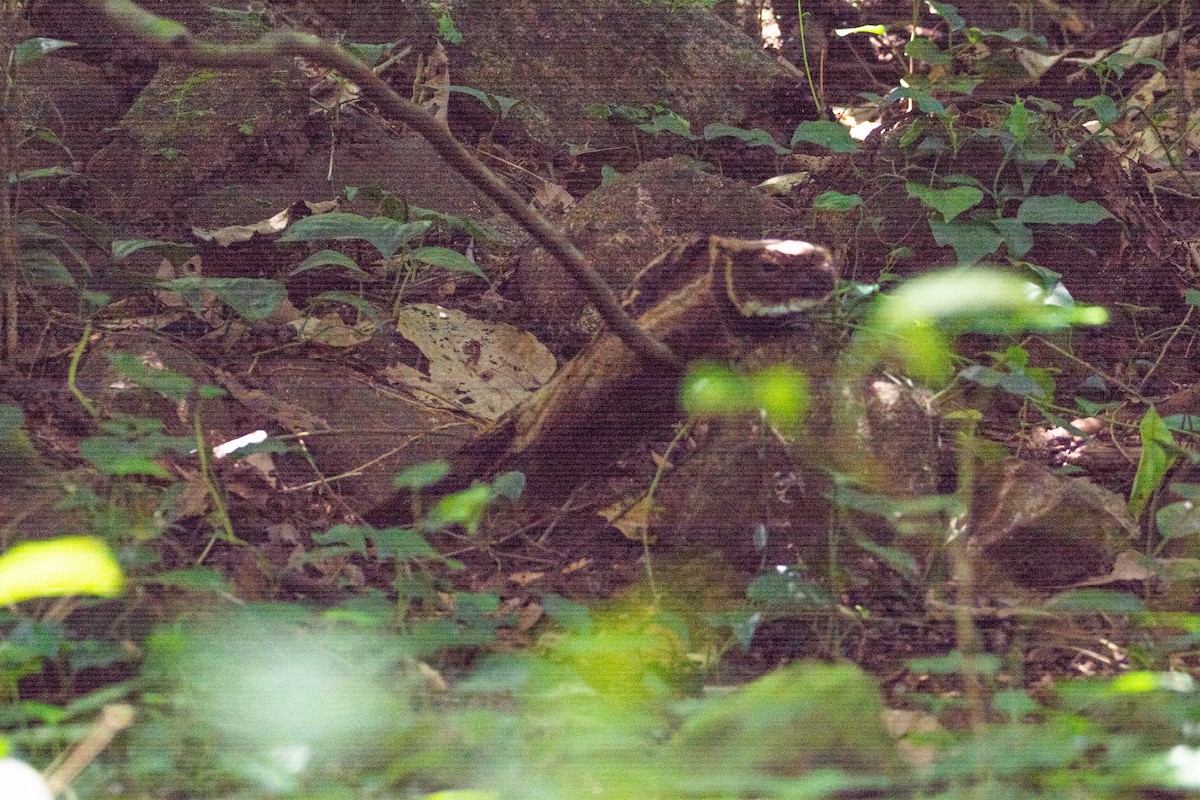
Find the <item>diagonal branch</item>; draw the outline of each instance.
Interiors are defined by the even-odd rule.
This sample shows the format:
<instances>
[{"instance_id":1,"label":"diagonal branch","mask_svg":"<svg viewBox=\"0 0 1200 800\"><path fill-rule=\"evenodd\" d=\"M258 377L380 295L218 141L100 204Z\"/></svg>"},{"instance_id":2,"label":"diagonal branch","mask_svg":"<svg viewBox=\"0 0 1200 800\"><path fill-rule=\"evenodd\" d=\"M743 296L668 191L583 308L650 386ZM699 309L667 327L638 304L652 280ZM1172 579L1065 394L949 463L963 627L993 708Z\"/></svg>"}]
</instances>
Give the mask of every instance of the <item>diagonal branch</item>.
<instances>
[{"instance_id":1,"label":"diagonal branch","mask_svg":"<svg viewBox=\"0 0 1200 800\"><path fill-rule=\"evenodd\" d=\"M130 0L81 0L83 4L104 13L117 30L135 37L174 60L198 66L266 67L285 58L300 56L334 70L356 84L364 95L386 114L408 125L428 141L447 163L492 200L563 264L615 335L642 359L675 370L681 369L680 359L663 343L651 336L623 309L611 287L564 234L513 191L422 109L398 95L365 64L334 44L313 35L287 30L270 32L251 44L222 45L195 39L183 25L148 12Z\"/></svg>"}]
</instances>

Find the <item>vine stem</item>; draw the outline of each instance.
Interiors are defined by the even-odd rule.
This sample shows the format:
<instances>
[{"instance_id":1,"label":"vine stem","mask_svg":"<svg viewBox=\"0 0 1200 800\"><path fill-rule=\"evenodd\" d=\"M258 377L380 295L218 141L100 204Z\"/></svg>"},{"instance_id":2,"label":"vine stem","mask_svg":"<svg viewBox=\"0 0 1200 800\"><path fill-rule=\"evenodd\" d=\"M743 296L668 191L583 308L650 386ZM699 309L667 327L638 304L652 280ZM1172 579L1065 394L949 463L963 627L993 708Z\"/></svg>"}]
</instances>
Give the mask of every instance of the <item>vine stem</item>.
<instances>
[{"instance_id":1,"label":"vine stem","mask_svg":"<svg viewBox=\"0 0 1200 800\"><path fill-rule=\"evenodd\" d=\"M631 350L647 361L677 371L683 367L680 359L670 348L643 330L621 306L615 292L575 246L545 218L502 181L425 111L397 94L363 62L335 44L312 35L289 30L271 31L253 43L225 45L194 39L185 26L147 11L130 0L82 0L83 4L105 14L110 23L122 33L133 36L173 60L204 67L266 67L297 55L330 68L357 85L363 95L388 115L415 130L451 166L526 230L537 242L561 262L615 335Z\"/></svg>"}]
</instances>

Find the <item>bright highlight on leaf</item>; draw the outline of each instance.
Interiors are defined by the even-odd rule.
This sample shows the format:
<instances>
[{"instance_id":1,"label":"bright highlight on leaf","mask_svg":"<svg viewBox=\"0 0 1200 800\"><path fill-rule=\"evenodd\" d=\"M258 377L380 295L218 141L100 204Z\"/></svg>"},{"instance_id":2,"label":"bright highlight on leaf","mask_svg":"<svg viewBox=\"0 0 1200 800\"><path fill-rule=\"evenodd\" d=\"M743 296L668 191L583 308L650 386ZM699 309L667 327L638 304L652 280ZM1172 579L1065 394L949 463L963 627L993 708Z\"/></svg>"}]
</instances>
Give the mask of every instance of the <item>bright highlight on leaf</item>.
<instances>
[{"instance_id":1,"label":"bright highlight on leaf","mask_svg":"<svg viewBox=\"0 0 1200 800\"><path fill-rule=\"evenodd\" d=\"M1030 330L1051 331L1075 325L1098 325L1107 321L1107 312L1104 308L1057 304L1045 290L1023 277L996 269L972 268L931 273L908 281L893 293L878 299L858 339L859 354L870 359L882 356L885 351L897 355L915 378L940 382L951 374L951 337L966 332L1006 334Z\"/></svg>"},{"instance_id":2,"label":"bright highlight on leaf","mask_svg":"<svg viewBox=\"0 0 1200 800\"><path fill-rule=\"evenodd\" d=\"M48 541L23 543L15 546L0 556L0 604L14 603L34 598L80 594L116 596L123 590L124 580L121 570L110 550L99 540L88 537L68 537Z\"/></svg>"},{"instance_id":3,"label":"bright highlight on leaf","mask_svg":"<svg viewBox=\"0 0 1200 800\"><path fill-rule=\"evenodd\" d=\"M779 365L745 376L724 365L703 362L693 366L684 380L681 389L681 405L687 413L699 416L730 416L752 412L763 412L771 423L784 427L790 427L801 423L811 401L808 382L804 375L787 365Z\"/></svg>"}]
</instances>

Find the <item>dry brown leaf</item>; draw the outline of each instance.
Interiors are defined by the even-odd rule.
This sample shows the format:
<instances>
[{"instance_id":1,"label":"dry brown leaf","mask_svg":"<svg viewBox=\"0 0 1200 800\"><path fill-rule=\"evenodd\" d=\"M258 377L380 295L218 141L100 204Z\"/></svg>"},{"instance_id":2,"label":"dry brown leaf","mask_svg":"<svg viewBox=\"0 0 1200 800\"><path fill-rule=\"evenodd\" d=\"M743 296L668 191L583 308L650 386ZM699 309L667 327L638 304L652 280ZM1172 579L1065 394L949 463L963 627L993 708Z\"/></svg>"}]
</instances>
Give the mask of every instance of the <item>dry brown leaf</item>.
<instances>
[{"instance_id":1,"label":"dry brown leaf","mask_svg":"<svg viewBox=\"0 0 1200 800\"><path fill-rule=\"evenodd\" d=\"M529 571L514 573L509 576L510 581L520 586L526 586L530 584L544 576L545 572L538 572Z\"/></svg>"},{"instance_id":2,"label":"dry brown leaf","mask_svg":"<svg viewBox=\"0 0 1200 800\"><path fill-rule=\"evenodd\" d=\"M649 533L651 525L655 520L659 512L652 496L646 495L631 506L623 502L617 502L597 512L625 536L633 541L642 542Z\"/></svg>"},{"instance_id":3,"label":"dry brown leaf","mask_svg":"<svg viewBox=\"0 0 1200 800\"><path fill-rule=\"evenodd\" d=\"M376 329L376 323L365 319L352 326L346 325L338 314L332 313L319 318L310 316L295 320L288 324L296 330L298 340L316 343L332 347L352 347L368 341Z\"/></svg>"},{"instance_id":4,"label":"dry brown leaf","mask_svg":"<svg viewBox=\"0 0 1200 800\"><path fill-rule=\"evenodd\" d=\"M491 323L473 319L459 311L432 304L413 304L402 310L397 319L397 332L418 347L429 362L428 374L402 363L387 367L382 374L385 379L433 406L458 410L485 421L494 421L550 379L557 366L554 357L533 335L503 323Z\"/></svg>"}]
</instances>

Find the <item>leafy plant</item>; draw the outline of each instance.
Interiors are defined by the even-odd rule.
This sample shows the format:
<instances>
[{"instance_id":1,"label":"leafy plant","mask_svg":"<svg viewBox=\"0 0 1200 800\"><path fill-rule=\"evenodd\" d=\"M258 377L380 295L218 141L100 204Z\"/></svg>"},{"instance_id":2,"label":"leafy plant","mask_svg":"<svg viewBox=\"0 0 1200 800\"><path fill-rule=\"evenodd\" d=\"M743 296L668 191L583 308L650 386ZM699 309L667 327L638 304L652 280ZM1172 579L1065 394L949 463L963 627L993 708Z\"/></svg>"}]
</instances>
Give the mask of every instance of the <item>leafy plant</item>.
<instances>
[{"instance_id":1,"label":"leafy plant","mask_svg":"<svg viewBox=\"0 0 1200 800\"><path fill-rule=\"evenodd\" d=\"M404 223L386 215L370 218L347 212L330 212L303 218L291 224L280 238L280 242L295 242L327 240L360 240L372 245L394 276L395 302L398 308L406 289L419 275L423 268L432 267L474 275L486 280L486 276L474 262L455 250L437 246L409 247L410 243L426 234L434 223L434 218L418 219ZM345 265L346 258L340 254L326 250L309 257L293 274L327 264Z\"/></svg>"}]
</instances>

